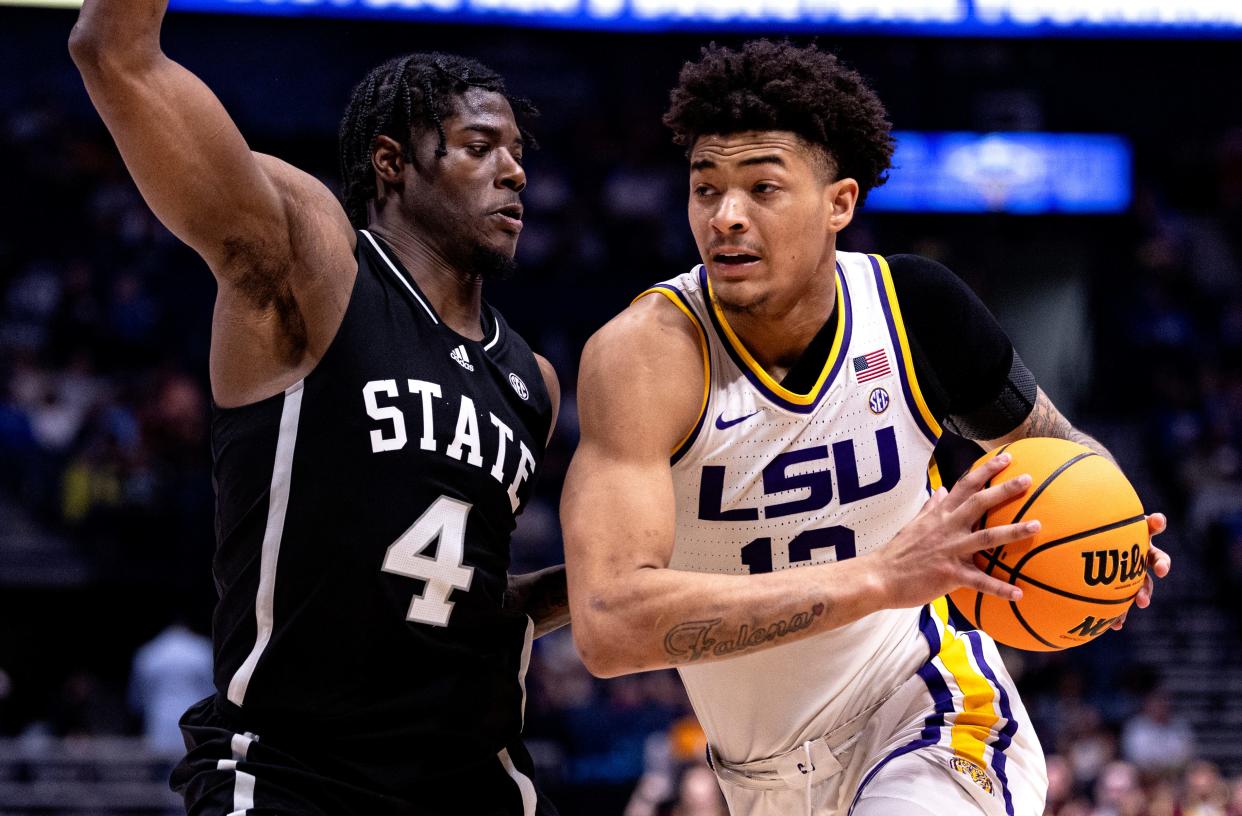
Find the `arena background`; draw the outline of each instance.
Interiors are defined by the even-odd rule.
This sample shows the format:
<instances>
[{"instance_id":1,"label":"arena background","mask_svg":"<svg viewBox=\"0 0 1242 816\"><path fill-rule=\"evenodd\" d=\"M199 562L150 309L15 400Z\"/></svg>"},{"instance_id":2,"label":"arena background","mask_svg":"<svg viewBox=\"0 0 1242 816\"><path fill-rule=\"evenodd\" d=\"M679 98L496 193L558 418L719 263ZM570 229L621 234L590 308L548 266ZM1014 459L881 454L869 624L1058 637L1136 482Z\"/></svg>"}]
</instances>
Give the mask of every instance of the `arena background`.
<instances>
[{"instance_id":1,"label":"arena background","mask_svg":"<svg viewBox=\"0 0 1242 816\"><path fill-rule=\"evenodd\" d=\"M921 253L943 261L974 286L1005 324L1034 373L1064 411L1115 451L1150 509L1168 512L1175 571L1160 585L1151 608L1089 646L1058 654L1005 653L1050 756L1050 813L1059 816L1242 816L1242 310L1242 14L1216 2L1217 25L1180 28L1157 24L1069 25L1006 18L990 27L975 16L956 25L891 15L803 21L648 19L625 32L621 21L490 12L471 22L470 3L439 3L457 12L382 15L386 3L369 3L367 19L345 19L347 2L316 5L332 16L275 17L281 3L220 4L264 15L173 13L165 25L164 50L199 74L223 100L252 144L336 183L336 125L350 88L370 66L402 51L440 49L481 57L541 107L517 277L486 294L557 369L566 389L561 419L537 493L514 540L515 572L562 561L556 509L561 480L576 438L573 380L583 340L647 284L682 272L697 260L684 215L685 163L658 122L679 66L710 38L739 43L749 29L817 38L871 78L899 130L917 132L1112 134L1123 138L1115 213L1005 213L1008 160L993 168L981 213L864 210L843 236L844 248ZM179 750L174 721L187 702L207 693L212 523L206 360L213 281L202 263L161 228L138 197L66 54L72 9L0 7L0 814L177 813L163 778ZM702 765L702 740L674 674L658 672L603 682L586 674L565 631L538 641L529 677L527 738L545 786L567 816L722 813ZM1181 1L1165 18L1191 20L1195 3Z\"/></svg>"}]
</instances>

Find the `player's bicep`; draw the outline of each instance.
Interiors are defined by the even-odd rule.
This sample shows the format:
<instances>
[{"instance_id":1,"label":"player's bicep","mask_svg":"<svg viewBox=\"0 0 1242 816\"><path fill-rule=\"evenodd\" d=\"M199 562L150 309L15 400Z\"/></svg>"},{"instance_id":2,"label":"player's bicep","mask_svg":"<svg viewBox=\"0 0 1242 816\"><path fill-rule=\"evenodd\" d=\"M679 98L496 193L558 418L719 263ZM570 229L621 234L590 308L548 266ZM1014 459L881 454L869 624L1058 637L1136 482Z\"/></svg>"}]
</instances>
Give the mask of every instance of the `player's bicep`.
<instances>
[{"instance_id":1,"label":"player's bicep","mask_svg":"<svg viewBox=\"0 0 1242 816\"><path fill-rule=\"evenodd\" d=\"M113 58L105 45L95 48L80 46L73 51L89 95L111 133L143 197L161 222L217 269L240 243L261 238L278 254L287 248L271 244L288 241L287 211L281 191L249 146L215 94L191 72L159 52L140 58Z\"/></svg>"},{"instance_id":2,"label":"player's bicep","mask_svg":"<svg viewBox=\"0 0 1242 816\"><path fill-rule=\"evenodd\" d=\"M645 575L668 566L673 549L675 500L667 458L626 455L609 442L584 433L566 478L561 504L567 587L575 644L584 662L598 677L616 675L614 659L625 648L616 641L620 633L633 630L635 612L643 607L642 579Z\"/></svg>"},{"instance_id":3,"label":"player's bicep","mask_svg":"<svg viewBox=\"0 0 1242 816\"><path fill-rule=\"evenodd\" d=\"M666 566L672 548L674 495L667 451L654 439L660 432L653 428L644 434L640 423L608 395L601 398L612 404L594 404L601 400L580 387L579 404L582 435L566 478L562 500L562 519L570 581L590 586L641 568Z\"/></svg>"},{"instance_id":4,"label":"player's bicep","mask_svg":"<svg viewBox=\"0 0 1242 816\"><path fill-rule=\"evenodd\" d=\"M562 519L570 583L592 597L611 582L639 569L667 567L672 547L674 501L672 484L667 463L618 458L596 442L585 439L575 454L565 485L562 500Z\"/></svg>"},{"instance_id":5,"label":"player's bicep","mask_svg":"<svg viewBox=\"0 0 1242 816\"><path fill-rule=\"evenodd\" d=\"M582 437L567 478L561 506L571 584L589 584L617 579L634 570L667 566L673 543L675 497L668 452L696 421L702 387L698 342L680 322L686 318L666 312L660 304L639 304L592 338L583 354L577 402Z\"/></svg>"}]
</instances>

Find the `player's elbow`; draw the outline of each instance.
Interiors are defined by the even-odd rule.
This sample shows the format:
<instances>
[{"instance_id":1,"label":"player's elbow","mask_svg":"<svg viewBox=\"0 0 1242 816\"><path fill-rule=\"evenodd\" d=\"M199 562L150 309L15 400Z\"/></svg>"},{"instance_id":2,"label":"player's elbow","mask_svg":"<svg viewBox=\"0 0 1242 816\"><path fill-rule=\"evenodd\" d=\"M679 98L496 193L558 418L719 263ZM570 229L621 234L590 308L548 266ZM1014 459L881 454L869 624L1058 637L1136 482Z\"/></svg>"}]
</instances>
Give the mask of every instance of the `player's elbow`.
<instances>
[{"instance_id":1,"label":"player's elbow","mask_svg":"<svg viewBox=\"0 0 1242 816\"><path fill-rule=\"evenodd\" d=\"M604 599L592 598L586 606L591 608L581 610L575 609L573 615L573 630L575 646L584 665L593 676L603 679L612 678L637 671L625 657L626 640L618 636L618 630L625 628Z\"/></svg>"},{"instance_id":2,"label":"player's elbow","mask_svg":"<svg viewBox=\"0 0 1242 816\"><path fill-rule=\"evenodd\" d=\"M74 26L69 36L68 47L71 58L81 73L91 72L98 69L102 61L101 57L104 52L103 39L92 25L80 20Z\"/></svg>"},{"instance_id":3,"label":"player's elbow","mask_svg":"<svg viewBox=\"0 0 1242 816\"><path fill-rule=\"evenodd\" d=\"M68 50L75 65L84 77L100 76L117 70L138 68L149 63L160 54L158 41L149 42L140 37L121 38L101 30L98 25L86 20L79 20L72 29L68 42Z\"/></svg>"},{"instance_id":4,"label":"player's elbow","mask_svg":"<svg viewBox=\"0 0 1242 816\"><path fill-rule=\"evenodd\" d=\"M581 661L590 674L597 678L604 679L609 679L621 676L627 673L617 660L602 645L588 637L578 634L578 630L575 626L575 644Z\"/></svg>"}]
</instances>

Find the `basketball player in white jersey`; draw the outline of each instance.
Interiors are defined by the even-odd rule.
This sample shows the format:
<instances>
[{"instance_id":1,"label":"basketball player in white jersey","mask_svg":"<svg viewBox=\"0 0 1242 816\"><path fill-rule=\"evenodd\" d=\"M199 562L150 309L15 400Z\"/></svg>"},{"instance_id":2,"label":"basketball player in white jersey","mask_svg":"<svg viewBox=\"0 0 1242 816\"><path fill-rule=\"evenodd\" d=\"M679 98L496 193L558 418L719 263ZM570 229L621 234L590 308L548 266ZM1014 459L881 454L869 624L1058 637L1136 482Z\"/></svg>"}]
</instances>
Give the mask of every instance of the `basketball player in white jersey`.
<instances>
[{"instance_id":1,"label":"basketball player in white jersey","mask_svg":"<svg viewBox=\"0 0 1242 816\"><path fill-rule=\"evenodd\" d=\"M713 46L684 68L666 122L690 152L689 218L704 264L643 294L590 341L583 355L578 394L582 436L565 488L562 508L574 636L587 667L601 677L676 666L709 739L711 760L733 815L1040 816L1047 780L1038 739L993 643L985 634L954 628L943 595L962 585L1016 601L1022 591L975 568L972 553L1029 536L1039 522L971 531L982 512L1028 489L1029 476L989 485L1009 457L1002 453L946 491L929 463L944 421L989 449L1026 436L1063 436L1108 453L1066 421L1040 390L985 307L946 268L925 259L837 252L836 237L889 165L893 145L884 108L859 76L816 49L758 40L737 51ZM1169 557L1153 547L1150 574L1167 574ZM1136 598L1140 608L1150 603L1150 582ZM1164 517L1152 515L1151 532L1164 530Z\"/></svg>"}]
</instances>

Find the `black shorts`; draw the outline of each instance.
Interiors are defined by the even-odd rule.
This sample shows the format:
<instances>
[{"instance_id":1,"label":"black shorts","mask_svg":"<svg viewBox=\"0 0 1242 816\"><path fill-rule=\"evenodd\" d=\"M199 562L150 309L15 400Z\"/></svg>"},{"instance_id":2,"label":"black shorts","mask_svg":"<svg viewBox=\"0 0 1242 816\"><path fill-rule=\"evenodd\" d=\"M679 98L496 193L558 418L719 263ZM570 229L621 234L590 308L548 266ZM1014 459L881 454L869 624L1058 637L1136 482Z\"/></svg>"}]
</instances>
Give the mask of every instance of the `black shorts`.
<instances>
[{"instance_id":1,"label":"black shorts","mask_svg":"<svg viewBox=\"0 0 1242 816\"><path fill-rule=\"evenodd\" d=\"M519 740L491 757L442 756L434 771L410 776L429 780L412 795L396 795L343 779L325 768L320 755L309 761L295 756L302 747L231 729L216 712L212 697L193 706L180 721L188 752L173 772L170 786L184 798L188 816L353 816L557 816L557 811L532 783L533 763Z\"/></svg>"}]
</instances>

